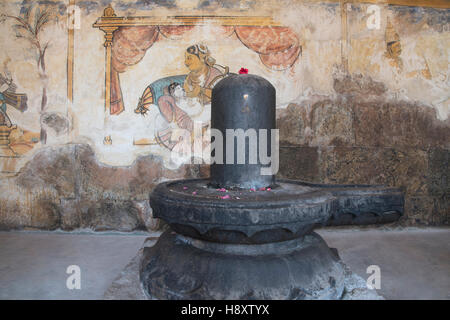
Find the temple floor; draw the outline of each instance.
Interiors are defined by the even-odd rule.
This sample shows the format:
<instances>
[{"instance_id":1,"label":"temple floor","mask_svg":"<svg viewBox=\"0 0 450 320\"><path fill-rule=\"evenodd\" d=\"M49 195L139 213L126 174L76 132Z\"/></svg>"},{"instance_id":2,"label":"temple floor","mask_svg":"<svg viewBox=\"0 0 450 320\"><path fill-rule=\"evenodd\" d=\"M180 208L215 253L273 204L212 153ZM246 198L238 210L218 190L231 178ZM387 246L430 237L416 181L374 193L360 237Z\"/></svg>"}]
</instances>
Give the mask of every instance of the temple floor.
<instances>
[{"instance_id":1,"label":"temple floor","mask_svg":"<svg viewBox=\"0 0 450 320\"><path fill-rule=\"evenodd\" d=\"M48 232L19 231L21 232L0 232L0 299L102 299L105 291L117 276L136 254L147 237L157 237L160 233L132 233ZM341 227L316 230L326 241L330 247L337 248L341 259L355 273L365 279L371 275L366 273L367 266L374 265L380 266L381 276L381 287L377 292L387 299L450 299L450 228L444 228L346 228ZM69 290L66 285L67 278L71 275L65 272L70 265L78 265L81 271L81 289Z\"/></svg>"}]
</instances>

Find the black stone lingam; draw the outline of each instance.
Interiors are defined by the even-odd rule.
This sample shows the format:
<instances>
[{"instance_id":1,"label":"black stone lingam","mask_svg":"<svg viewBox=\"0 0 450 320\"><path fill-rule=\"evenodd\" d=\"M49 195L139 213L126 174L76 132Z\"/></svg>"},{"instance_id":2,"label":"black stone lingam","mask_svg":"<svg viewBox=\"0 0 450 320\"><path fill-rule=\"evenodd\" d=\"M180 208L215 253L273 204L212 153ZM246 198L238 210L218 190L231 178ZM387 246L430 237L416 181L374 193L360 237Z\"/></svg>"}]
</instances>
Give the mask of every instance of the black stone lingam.
<instances>
[{"instance_id":1,"label":"black stone lingam","mask_svg":"<svg viewBox=\"0 0 450 320\"><path fill-rule=\"evenodd\" d=\"M275 157L271 136L275 127L275 89L266 79L252 75L232 75L218 82L212 93L211 127L219 130L224 139L223 163L214 163L211 167L211 179L180 180L159 184L149 196L154 217L160 218L169 224L170 230L165 231L155 245L144 249L140 272L141 284L150 299L340 299L344 289L344 266L337 255L313 229L321 225L360 224L384 223L397 220L403 213L403 195L398 189L379 186L357 185L325 185L286 180L276 180L272 174L261 175L261 170L269 166L258 157L256 162L250 163L252 142L250 138L243 140L245 159L244 163L237 164L239 153L238 144L234 135L227 135L227 129L256 129L258 149L272 150L272 161ZM268 130L266 143L260 144L263 130Z\"/></svg>"},{"instance_id":2,"label":"black stone lingam","mask_svg":"<svg viewBox=\"0 0 450 320\"><path fill-rule=\"evenodd\" d=\"M259 148L264 147L266 154L271 152L271 130L276 127L275 100L275 89L266 79L253 75L232 75L217 84L213 90L212 101L211 127L220 131L223 137L223 155L221 163L214 162L210 168L210 184L222 188L234 188L257 189L271 186L274 182L274 176L270 174L262 175L260 170L264 167L258 154ZM227 129L237 133L239 129L249 134L242 145L246 148L239 149L239 144L235 136L227 134ZM260 129L266 132L267 138L263 146L261 145ZM239 164L239 151L243 155L244 164ZM253 155L256 161L251 161L251 153L253 147ZM253 132L253 141L250 140ZM227 148L228 144L233 148Z\"/></svg>"}]
</instances>

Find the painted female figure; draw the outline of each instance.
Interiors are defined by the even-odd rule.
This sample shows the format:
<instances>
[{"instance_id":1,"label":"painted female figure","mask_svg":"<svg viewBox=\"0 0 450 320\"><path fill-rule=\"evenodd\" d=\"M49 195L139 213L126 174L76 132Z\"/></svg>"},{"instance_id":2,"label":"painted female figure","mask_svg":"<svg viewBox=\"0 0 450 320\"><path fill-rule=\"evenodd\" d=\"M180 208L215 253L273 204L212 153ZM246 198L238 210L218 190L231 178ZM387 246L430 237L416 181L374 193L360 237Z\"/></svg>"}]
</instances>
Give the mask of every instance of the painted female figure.
<instances>
[{"instance_id":1,"label":"painted female figure","mask_svg":"<svg viewBox=\"0 0 450 320\"><path fill-rule=\"evenodd\" d=\"M146 89L135 112L145 114L150 106L156 101L159 110L165 122L156 133L156 142L160 145L172 150L179 141L171 139L173 130L177 128L187 130L192 133L193 129L193 121L192 117L197 117L205 107L211 100L212 88L217 82L228 74L228 69L226 66L223 71L219 70L207 47L201 44L197 44L187 48L185 55L185 64L189 71L188 76L177 76L161 79L150 85Z\"/></svg>"},{"instance_id":2,"label":"painted female figure","mask_svg":"<svg viewBox=\"0 0 450 320\"><path fill-rule=\"evenodd\" d=\"M188 97L198 97L203 105L211 101L212 88L218 81L224 77L224 75L220 70L215 67L215 59L211 57L208 48L204 45L198 44L200 45L195 45L188 48L185 54L185 64L190 71L184 83L184 89Z\"/></svg>"}]
</instances>

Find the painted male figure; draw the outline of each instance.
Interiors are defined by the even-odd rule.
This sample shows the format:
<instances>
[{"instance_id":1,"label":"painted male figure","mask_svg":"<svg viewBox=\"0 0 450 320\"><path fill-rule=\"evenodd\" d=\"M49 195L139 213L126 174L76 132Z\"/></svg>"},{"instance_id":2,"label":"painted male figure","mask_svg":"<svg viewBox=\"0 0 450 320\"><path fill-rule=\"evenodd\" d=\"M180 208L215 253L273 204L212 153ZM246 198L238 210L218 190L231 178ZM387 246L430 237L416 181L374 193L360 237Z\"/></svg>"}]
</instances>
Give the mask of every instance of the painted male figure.
<instances>
[{"instance_id":1,"label":"painted male figure","mask_svg":"<svg viewBox=\"0 0 450 320\"><path fill-rule=\"evenodd\" d=\"M7 79L2 75L0 75L0 125L6 126L10 128L12 126L12 122L6 112L7 110L7 103L22 112L24 112L27 108L27 96L24 94L16 94L15 91L16 87L12 80L13 79Z\"/></svg>"},{"instance_id":2,"label":"painted male figure","mask_svg":"<svg viewBox=\"0 0 450 320\"><path fill-rule=\"evenodd\" d=\"M12 125L11 121L6 112L7 107L6 106L6 100L4 94L2 93L8 89L8 86L5 84L0 87L0 125L6 125L7 127L11 127Z\"/></svg>"}]
</instances>

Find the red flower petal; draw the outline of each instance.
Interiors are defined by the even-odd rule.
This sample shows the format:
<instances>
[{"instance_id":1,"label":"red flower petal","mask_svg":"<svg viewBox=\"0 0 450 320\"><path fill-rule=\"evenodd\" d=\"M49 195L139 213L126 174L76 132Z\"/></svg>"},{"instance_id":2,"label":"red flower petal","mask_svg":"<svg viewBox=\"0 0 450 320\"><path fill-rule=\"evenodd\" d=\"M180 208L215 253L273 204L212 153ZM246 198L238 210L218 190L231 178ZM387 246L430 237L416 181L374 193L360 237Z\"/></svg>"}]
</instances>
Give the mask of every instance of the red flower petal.
<instances>
[{"instance_id":1,"label":"red flower petal","mask_svg":"<svg viewBox=\"0 0 450 320\"><path fill-rule=\"evenodd\" d=\"M239 74L248 74L248 69L244 68L242 68L239 70Z\"/></svg>"}]
</instances>

